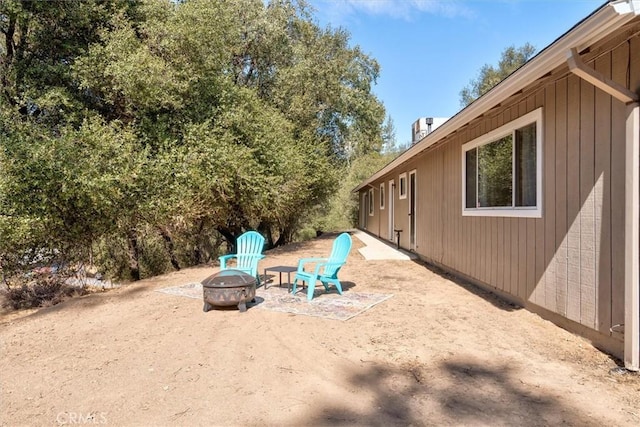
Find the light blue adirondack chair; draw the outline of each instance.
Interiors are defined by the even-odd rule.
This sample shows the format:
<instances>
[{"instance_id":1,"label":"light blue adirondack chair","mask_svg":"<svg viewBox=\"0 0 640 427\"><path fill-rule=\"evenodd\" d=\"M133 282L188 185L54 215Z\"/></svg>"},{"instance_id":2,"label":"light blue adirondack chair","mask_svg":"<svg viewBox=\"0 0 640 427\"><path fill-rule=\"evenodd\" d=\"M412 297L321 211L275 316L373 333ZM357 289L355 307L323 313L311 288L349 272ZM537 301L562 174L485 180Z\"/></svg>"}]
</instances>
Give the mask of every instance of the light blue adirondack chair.
<instances>
[{"instance_id":1,"label":"light blue adirondack chair","mask_svg":"<svg viewBox=\"0 0 640 427\"><path fill-rule=\"evenodd\" d=\"M259 260L265 257L262 253L264 247L265 239L262 235L254 231L248 231L238 237L236 243L236 253L222 256L219 257L221 271L228 269L233 269L242 271L256 278L258 286L260 283L260 278L258 272L258 264ZM228 267L226 262L232 258L236 258L236 266Z\"/></svg>"},{"instance_id":2,"label":"light blue adirondack chair","mask_svg":"<svg viewBox=\"0 0 640 427\"><path fill-rule=\"evenodd\" d=\"M292 294L296 293L297 284L298 280L307 282L308 286L307 293L307 300L313 300L315 285L318 280L324 285L326 291L329 290L328 283L334 284L339 294L342 294L342 286L337 277L339 271L346 262L352 243L351 236L347 233L341 233L334 241L332 251L328 258L305 258L299 260L298 267L292 286ZM316 264L309 271L305 271L305 264Z\"/></svg>"}]
</instances>

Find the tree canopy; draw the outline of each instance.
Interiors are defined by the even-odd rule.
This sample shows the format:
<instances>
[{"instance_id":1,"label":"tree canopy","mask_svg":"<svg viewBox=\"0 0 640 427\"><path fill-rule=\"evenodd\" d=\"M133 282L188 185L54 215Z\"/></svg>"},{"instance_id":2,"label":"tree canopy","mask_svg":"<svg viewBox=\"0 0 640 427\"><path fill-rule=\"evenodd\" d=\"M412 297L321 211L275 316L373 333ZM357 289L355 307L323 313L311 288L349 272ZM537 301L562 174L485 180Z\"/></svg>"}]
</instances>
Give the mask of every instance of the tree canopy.
<instances>
[{"instance_id":1,"label":"tree canopy","mask_svg":"<svg viewBox=\"0 0 640 427\"><path fill-rule=\"evenodd\" d=\"M531 44L527 43L520 47L510 46L503 50L497 66L486 64L480 69L478 76L470 81L469 85L463 88L460 93L460 102L462 107L466 107L478 98L483 95L529 60L535 54L535 49Z\"/></svg>"},{"instance_id":2,"label":"tree canopy","mask_svg":"<svg viewBox=\"0 0 640 427\"><path fill-rule=\"evenodd\" d=\"M32 258L59 259L67 263L91 260L115 276L135 278L210 260L216 255L222 241L234 242L236 236L251 228L263 233L271 246L290 242L305 222L330 205L348 165L360 157L378 154L391 137L384 125L385 109L371 90L379 74L378 62L350 44L349 34L341 29L319 28L306 2L289 0L186 1L74 0L55 2L4 0L0 5L0 267L6 272Z\"/></svg>"}]
</instances>

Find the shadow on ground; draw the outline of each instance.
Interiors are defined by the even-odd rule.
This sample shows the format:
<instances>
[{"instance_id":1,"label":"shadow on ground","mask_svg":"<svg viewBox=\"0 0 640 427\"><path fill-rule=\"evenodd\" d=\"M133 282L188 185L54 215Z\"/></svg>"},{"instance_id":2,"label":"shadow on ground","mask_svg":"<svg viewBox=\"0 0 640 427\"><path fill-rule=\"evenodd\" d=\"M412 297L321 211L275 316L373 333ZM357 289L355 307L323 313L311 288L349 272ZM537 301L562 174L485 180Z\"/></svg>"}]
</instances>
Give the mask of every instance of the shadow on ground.
<instances>
[{"instance_id":1,"label":"shadow on ground","mask_svg":"<svg viewBox=\"0 0 640 427\"><path fill-rule=\"evenodd\" d=\"M125 285L120 288L107 289L102 291L99 290L82 296L72 297L58 304L47 307L40 307L27 310L32 312L23 318L36 318L49 315L56 312L64 310L71 312L74 310L83 310L104 304L105 300L110 299L122 299L126 300L144 292L148 292L148 287L143 284L138 283L130 285ZM14 310L12 311L7 311L7 313L19 313L23 310Z\"/></svg>"},{"instance_id":2,"label":"shadow on ground","mask_svg":"<svg viewBox=\"0 0 640 427\"><path fill-rule=\"evenodd\" d=\"M512 311L523 309L521 306L510 302L491 292L473 284L466 280L456 276L438 267L421 260L414 260L412 261L425 268L431 272L447 280L452 282L471 293L485 300L501 310Z\"/></svg>"},{"instance_id":3,"label":"shadow on ground","mask_svg":"<svg viewBox=\"0 0 640 427\"><path fill-rule=\"evenodd\" d=\"M436 425L507 425L530 426L563 425L598 426L607 424L607 420L598 420L559 400L556 396L544 392L534 384L526 384L519 379L517 370L507 365L488 366L476 360L461 359L441 362L432 365L419 365L389 366L378 364L369 364L347 374L345 388L355 389L371 409L367 412L360 412L347 402L316 408L314 413L304 420L300 420L300 425L355 425L380 426L399 425L403 426ZM325 401L331 401L331 395Z\"/></svg>"}]
</instances>

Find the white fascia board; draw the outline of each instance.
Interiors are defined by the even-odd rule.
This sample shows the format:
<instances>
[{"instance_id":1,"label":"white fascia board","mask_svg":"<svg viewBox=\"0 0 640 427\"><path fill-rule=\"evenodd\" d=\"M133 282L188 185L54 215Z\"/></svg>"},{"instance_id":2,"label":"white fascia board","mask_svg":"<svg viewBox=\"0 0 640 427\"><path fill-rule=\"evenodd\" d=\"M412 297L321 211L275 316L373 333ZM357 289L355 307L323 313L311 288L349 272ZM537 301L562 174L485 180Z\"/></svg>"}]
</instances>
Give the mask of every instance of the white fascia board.
<instances>
[{"instance_id":1,"label":"white fascia board","mask_svg":"<svg viewBox=\"0 0 640 427\"><path fill-rule=\"evenodd\" d=\"M462 110L453 117L401 154L387 165L356 187L352 192L356 192L390 172L474 119L482 115L513 94L524 88L557 67L566 63L566 52L572 48L576 48L578 52L610 34L618 28L636 16L630 13L620 14L615 8L614 1L603 6L562 36L509 76L484 95ZM636 5L640 0L624 0L620 3Z\"/></svg>"}]
</instances>

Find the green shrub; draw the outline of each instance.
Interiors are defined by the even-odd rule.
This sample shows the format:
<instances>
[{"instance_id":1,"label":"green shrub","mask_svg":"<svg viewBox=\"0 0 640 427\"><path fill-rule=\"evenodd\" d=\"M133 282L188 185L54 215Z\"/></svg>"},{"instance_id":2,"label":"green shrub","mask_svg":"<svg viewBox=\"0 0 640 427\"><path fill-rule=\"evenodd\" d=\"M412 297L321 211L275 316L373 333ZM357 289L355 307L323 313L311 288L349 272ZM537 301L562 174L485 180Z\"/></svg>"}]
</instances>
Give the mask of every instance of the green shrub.
<instances>
[{"instance_id":1,"label":"green shrub","mask_svg":"<svg viewBox=\"0 0 640 427\"><path fill-rule=\"evenodd\" d=\"M315 228L311 227L306 227L299 230L296 234L296 239L294 240L301 241L305 241L310 240L316 237L317 236L317 232Z\"/></svg>"},{"instance_id":2,"label":"green shrub","mask_svg":"<svg viewBox=\"0 0 640 427\"><path fill-rule=\"evenodd\" d=\"M141 278L156 276L173 270L168 253L166 249L164 241L159 234L147 229L140 241L140 260L139 258Z\"/></svg>"}]
</instances>

